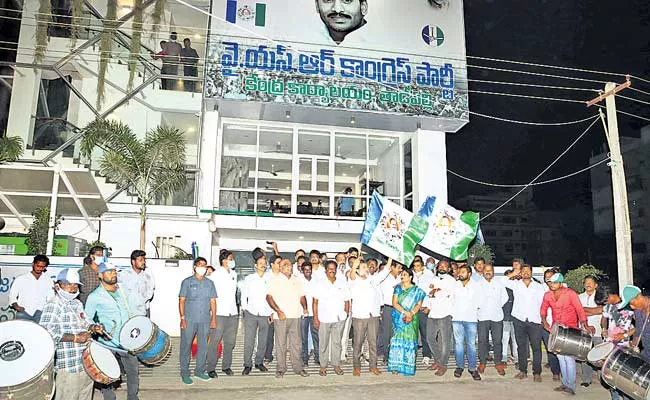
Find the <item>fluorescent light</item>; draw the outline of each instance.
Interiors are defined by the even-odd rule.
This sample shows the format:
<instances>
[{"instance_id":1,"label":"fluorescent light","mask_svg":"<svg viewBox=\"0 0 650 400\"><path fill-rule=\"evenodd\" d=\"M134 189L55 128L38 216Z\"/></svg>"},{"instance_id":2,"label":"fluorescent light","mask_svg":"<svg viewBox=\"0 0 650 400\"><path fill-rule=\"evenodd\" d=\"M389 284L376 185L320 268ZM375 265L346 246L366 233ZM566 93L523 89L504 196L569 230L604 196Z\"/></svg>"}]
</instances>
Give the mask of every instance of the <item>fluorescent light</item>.
<instances>
[{"instance_id":1,"label":"fluorescent light","mask_svg":"<svg viewBox=\"0 0 650 400\"><path fill-rule=\"evenodd\" d=\"M196 34L192 37L195 37L193 38L199 40L201 39L201 35L197 34Z\"/></svg>"},{"instance_id":2,"label":"fluorescent light","mask_svg":"<svg viewBox=\"0 0 650 400\"><path fill-rule=\"evenodd\" d=\"M304 236L299 236L299 240L304 240Z\"/></svg>"},{"instance_id":3,"label":"fluorescent light","mask_svg":"<svg viewBox=\"0 0 650 400\"><path fill-rule=\"evenodd\" d=\"M286 111L285 115L286 119L290 119L291 118L291 114L290 111Z\"/></svg>"},{"instance_id":4,"label":"fluorescent light","mask_svg":"<svg viewBox=\"0 0 650 400\"><path fill-rule=\"evenodd\" d=\"M194 127L188 127L187 130L188 133L194 133L196 130L196 128Z\"/></svg>"},{"instance_id":5,"label":"fluorescent light","mask_svg":"<svg viewBox=\"0 0 650 400\"><path fill-rule=\"evenodd\" d=\"M356 123L356 119L353 115L353 117L351 117L350 122L351 124L355 124Z\"/></svg>"}]
</instances>

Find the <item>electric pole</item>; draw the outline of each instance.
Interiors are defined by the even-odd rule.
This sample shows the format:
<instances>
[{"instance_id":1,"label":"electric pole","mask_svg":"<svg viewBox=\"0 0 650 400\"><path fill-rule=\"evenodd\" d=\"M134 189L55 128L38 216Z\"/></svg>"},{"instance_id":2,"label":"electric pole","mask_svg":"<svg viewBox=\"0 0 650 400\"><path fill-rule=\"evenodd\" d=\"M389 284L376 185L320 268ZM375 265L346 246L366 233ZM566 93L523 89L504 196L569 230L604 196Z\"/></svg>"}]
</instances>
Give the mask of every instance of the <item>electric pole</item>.
<instances>
[{"instance_id":1,"label":"electric pole","mask_svg":"<svg viewBox=\"0 0 650 400\"><path fill-rule=\"evenodd\" d=\"M608 164L611 169L613 199L614 223L616 246L619 288L633 284L633 264L631 238L631 232L626 183L623 159L620 146L615 98L616 93L631 86L629 75L625 84L606 83L605 92L587 103L588 107L605 99L607 118L606 136L610 152L610 160ZM599 111L602 119L602 110Z\"/></svg>"}]
</instances>

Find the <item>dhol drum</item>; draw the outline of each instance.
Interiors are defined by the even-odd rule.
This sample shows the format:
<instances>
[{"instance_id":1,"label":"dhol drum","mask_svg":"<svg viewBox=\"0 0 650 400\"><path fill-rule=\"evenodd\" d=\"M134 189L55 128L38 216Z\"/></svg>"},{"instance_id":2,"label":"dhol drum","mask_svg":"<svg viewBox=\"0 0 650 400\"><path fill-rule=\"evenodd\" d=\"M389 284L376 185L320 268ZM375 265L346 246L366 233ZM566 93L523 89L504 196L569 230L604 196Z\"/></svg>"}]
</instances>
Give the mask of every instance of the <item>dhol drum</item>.
<instances>
[{"instance_id":1,"label":"dhol drum","mask_svg":"<svg viewBox=\"0 0 650 400\"><path fill-rule=\"evenodd\" d=\"M593 342L592 336L588 333L579 329L566 327L558 324L553 324L549 338L549 350L554 353L559 354L572 356L581 361L586 361Z\"/></svg>"},{"instance_id":2,"label":"dhol drum","mask_svg":"<svg viewBox=\"0 0 650 400\"><path fill-rule=\"evenodd\" d=\"M84 368L92 380L104 384L109 384L116 381L120 378L120 369L119 364L112 352L98 343L91 340L83 352L82 361Z\"/></svg>"},{"instance_id":3,"label":"dhol drum","mask_svg":"<svg viewBox=\"0 0 650 400\"><path fill-rule=\"evenodd\" d=\"M641 358L639 354L629 348L621 347L616 347L605 362L602 368L602 377L605 382L613 388L620 390L630 397L636 400L644 400L650 398L650 364Z\"/></svg>"},{"instance_id":4,"label":"dhol drum","mask_svg":"<svg viewBox=\"0 0 650 400\"><path fill-rule=\"evenodd\" d=\"M47 330L34 322L22 320L12 320L0 323L0 399L25 400L48 400L52 398L55 386L54 369L55 343Z\"/></svg>"},{"instance_id":5,"label":"dhol drum","mask_svg":"<svg viewBox=\"0 0 650 400\"><path fill-rule=\"evenodd\" d=\"M119 337L121 346L137 356L143 363L151 365L159 365L165 362L167 357L171 351L171 342L169 336L148 318L144 316L137 316L130 319L122 326Z\"/></svg>"},{"instance_id":6,"label":"dhol drum","mask_svg":"<svg viewBox=\"0 0 650 400\"><path fill-rule=\"evenodd\" d=\"M587 361L596 367L601 368L604 364L606 360L615 348L616 346L611 342L604 342L595 346L591 349L587 355Z\"/></svg>"}]
</instances>

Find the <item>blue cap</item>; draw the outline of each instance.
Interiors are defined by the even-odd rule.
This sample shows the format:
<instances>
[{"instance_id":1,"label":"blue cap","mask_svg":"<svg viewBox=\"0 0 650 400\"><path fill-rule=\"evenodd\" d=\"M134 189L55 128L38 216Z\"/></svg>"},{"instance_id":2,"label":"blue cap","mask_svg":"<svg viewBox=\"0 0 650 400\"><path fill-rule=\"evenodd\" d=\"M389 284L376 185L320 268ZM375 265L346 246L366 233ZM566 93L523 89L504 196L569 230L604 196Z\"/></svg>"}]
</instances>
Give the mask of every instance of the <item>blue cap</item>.
<instances>
[{"instance_id":1,"label":"blue cap","mask_svg":"<svg viewBox=\"0 0 650 400\"><path fill-rule=\"evenodd\" d=\"M106 262L102 262L98 267L98 272L101 273L108 272L106 271L112 270L116 270L116 268L113 264Z\"/></svg>"},{"instance_id":2,"label":"blue cap","mask_svg":"<svg viewBox=\"0 0 650 400\"><path fill-rule=\"evenodd\" d=\"M63 282L69 284L76 284L81 285L81 284L78 272L74 269L64 269L59 272L59 273L56 278L57 283L58 282Z\"/></svg>"}]
</instances>

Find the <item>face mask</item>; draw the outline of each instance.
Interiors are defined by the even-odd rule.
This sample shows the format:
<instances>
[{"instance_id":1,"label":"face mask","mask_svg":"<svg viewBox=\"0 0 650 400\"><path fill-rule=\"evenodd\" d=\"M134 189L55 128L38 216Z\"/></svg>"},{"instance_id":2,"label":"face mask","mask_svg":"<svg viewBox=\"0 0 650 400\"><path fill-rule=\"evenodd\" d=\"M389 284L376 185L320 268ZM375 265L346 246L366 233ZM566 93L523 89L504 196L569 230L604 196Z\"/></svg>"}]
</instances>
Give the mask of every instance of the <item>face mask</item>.
<instances>
[{"instance_id":1,"label":"face mask","mask_svg":"<svg viewBox=\"0 0 650 400\"><path fill-rule=\"evenodd\" d=\"M228 268L233 269L235 268L236 264L234 260L228 260L227 264Z\"/></svg>"},{"instance_id":2,"label":"face mask","mask_svg":"<svg viewBox=\"0 0 650 400\"><path fill-rule=\"evenodd\" d=\"M435 266L433 263L427 263L426 266L427 269L432 270L436 267Z\"/></svg>"},{"instance_id":3,"label":"face mask","mask_svg":"<svg viewBox=\"0 0 650 400\"><path fill-rule=\"evenodd\" d=\"M61 288L58 292L59 296L61 296L64 300L68 301L68 302L73 300L77 297L79 293L78 291L74 293L70 293L62 289Z\"/></svg>"},{"instance_id":4,"label":"face mask","mask_svg":"<svg viewBox=\"0 0 650 400\"><path fill-rule=\"evenodd\" d=\"M195 271L199 276L204 276L207 271L207 268L205 267L197 267L196 266Z\"/></svg>"}]
</instances>

